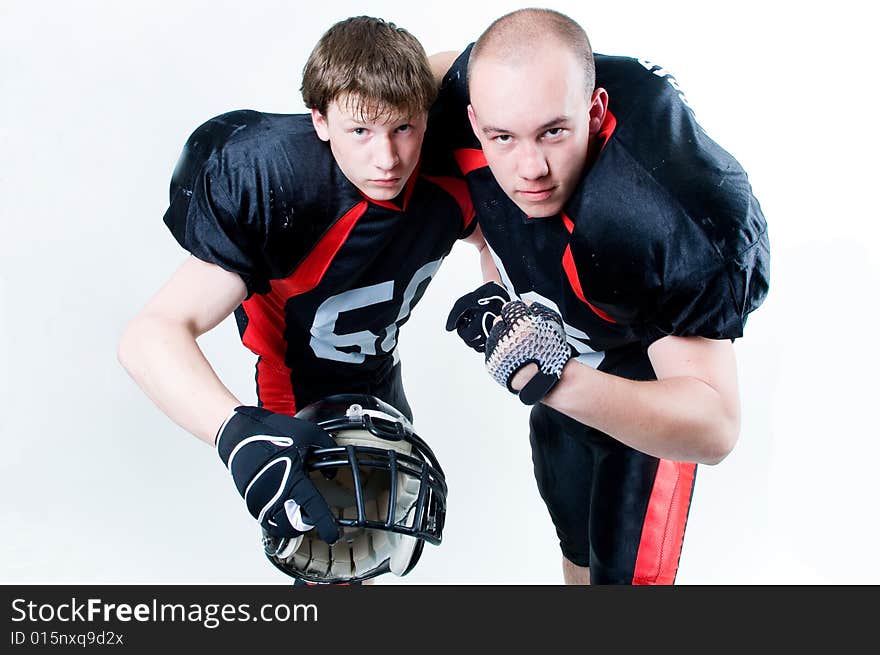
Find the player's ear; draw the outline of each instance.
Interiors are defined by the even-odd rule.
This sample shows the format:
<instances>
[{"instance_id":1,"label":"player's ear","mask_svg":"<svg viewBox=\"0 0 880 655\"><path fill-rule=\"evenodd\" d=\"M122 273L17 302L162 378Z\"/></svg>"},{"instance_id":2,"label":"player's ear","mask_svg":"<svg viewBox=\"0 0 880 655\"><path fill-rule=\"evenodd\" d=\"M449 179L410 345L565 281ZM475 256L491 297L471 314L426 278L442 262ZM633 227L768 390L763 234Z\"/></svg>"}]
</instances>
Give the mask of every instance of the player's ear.
<instances>
[{"instance_id":1,"label":"player's ear","mask_svg":"<svg viewBox=\"0 0 880 655\"><path fill-rule=\"evenodd\" d=\"M329 141L329 130L326 117L316 108L311 108L311 114L312 122L315 130L319 138L323 141Z\"/></svg>"},{"instance_id":2,"label":"player's ear","mask_svg":"<svg viewBox=\"0 0 880 655\"><path fill-rule=\"evenodd\" d=\"M591 103L589 111L589 133L594 134L598 133L604 121L608 106L608 92L603 88L600 87L595 89L591 97Z\"/></svg>"},{"instance_id":3,"label":"player's ear","mask_svg":"<svg viewBox=\"0 0 880 655\"><path fill-rule=\"evenodd\" d=\"M476 119L474 111L472 105L468 104L467 108L467 112L471 127L474 133L479 140L480 137L480 132L478 128Z\"/></svg>"}]
</instances>

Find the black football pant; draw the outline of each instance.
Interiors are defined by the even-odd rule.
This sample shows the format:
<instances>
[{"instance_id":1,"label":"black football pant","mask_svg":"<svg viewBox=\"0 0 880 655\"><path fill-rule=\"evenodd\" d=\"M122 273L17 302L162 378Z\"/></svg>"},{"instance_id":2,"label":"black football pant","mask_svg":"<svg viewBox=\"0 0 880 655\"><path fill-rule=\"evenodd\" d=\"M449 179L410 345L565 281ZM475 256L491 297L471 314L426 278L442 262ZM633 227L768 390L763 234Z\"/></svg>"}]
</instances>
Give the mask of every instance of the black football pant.
<instances>
[{"instance_id":1,"label":"black football pant","mask_svg":"<svg viewBox=\"0 0 880 655\"><path fill-rule=\"evenodd\" d=\"M589 567L591 584L672 584L676 577L697 465L658 459L637 451L542 404L537 404L530 414L530 433L534 470L539 490L553 520L564 556L574 564Z\"/></svg>"}]
</instances>

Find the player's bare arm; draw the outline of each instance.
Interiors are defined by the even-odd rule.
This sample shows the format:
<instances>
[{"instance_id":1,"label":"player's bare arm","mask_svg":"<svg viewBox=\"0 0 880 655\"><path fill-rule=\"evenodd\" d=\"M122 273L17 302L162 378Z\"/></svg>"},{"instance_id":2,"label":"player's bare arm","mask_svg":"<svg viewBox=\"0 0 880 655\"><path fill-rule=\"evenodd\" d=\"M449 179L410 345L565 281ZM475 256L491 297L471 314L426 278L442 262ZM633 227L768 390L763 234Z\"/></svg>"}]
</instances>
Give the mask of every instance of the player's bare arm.
<instances>
[{"instance_id":1,"label":"player's bare arm","mask_svg":"<svg viewBox=\"0 0 880 655\"><path fill-rule=\"evenodd\" d=\"M443 78L459 55L461 51L444 51L433 54L428 58L432 73L437 84L439 86Z\"/></svg>"},{"instance_id":2,"label":"player's bare arm","mask_svg":"<svg viewBox=\"0 0 880 655\"><path fill-rule=\"evenodd\" d=\"M198 346L196 339L216 326L244 300L246 293L245 285L240 276L190 256L127 326L118 346L119 361L152 401L176 423L206 443L213 445L219 427L235 407L242 404L221 382Z\"/></svg>"},{"instance_id":3,"label":"player's bare arm","mask_svg":"<svg viewBox=\"0 0 880 655\"><path fill-rule=\"evenodd\" d=\"M731 341L692 337L666 337L652 344L648 353L658 379L654 381L636 381L605 373L571 360L566 364L560 381L543 400L545 404L583 423L599 430L640 451L659 458L716 465L733 450L739 434L740 414L735 355ZM525 384L524 379L514 379L512 385L515 389ZM522 371L526 380L531 376Z\"/></svg>"},{"instance_id":4,"label":"player's bare arm","mask_svg":"<svg viewBox=\"0 0 880 655\"><path fill-rule=\"evenodd\" d=\"M476 247L479 253L482 278L484 282L488 282L492 281L501 284L501 278L492 258L491 253L479 226L476 226L474 230L464 241Z\"/></svg>"}]
</instances>

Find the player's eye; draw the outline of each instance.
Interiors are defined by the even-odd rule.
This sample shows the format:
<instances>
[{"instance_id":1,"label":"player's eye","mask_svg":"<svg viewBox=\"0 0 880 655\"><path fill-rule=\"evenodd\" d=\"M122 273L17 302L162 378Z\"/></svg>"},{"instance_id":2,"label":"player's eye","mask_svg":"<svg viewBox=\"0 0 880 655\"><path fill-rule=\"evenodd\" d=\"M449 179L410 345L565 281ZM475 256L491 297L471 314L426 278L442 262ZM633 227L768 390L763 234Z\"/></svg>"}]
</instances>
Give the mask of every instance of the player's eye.
<instances>
[{"instance_id":1,"label":"player's eye","mask_svg":"<svg viewBox=\"0 0 880 655\"><path fill-rule=\"evenodd\" d=\"M351 130L352 133L357 136L362 136L366 135L367 131L366 128L360 127L356 127Z\"/></svg>"},{"instance_id":2,"label":"player's eye","mask_svg":"<svg viewBox=\"0 0 880 655\"><path fill-rule=\"evenodd\" d=\"M560 136L565 132L565 129L560 127L555 127L547 130L545 133L548 137L553 138Z\"/></svg>"},{"instance_id":3,"label":"player's eye","mask_svg":"<svg viewBox=\"0 0 880 655\"><path fill-rule=\"evenodd\" d=\"M496 143L503 144L509 144L512 140L512 136L507 134L501 134L492 138Z\"/></svg>"},{"instance_id":4,"label":"player's eye","mask_svg":"<svg viewBox=\"0 0 880 655\"><path fill-rule=\"evenodd\" d=\"M408 124L404 124L397 127L397 132L400 133L407 133L411 131L412 131L412 125Z\"/></svg>"}]
</instances>

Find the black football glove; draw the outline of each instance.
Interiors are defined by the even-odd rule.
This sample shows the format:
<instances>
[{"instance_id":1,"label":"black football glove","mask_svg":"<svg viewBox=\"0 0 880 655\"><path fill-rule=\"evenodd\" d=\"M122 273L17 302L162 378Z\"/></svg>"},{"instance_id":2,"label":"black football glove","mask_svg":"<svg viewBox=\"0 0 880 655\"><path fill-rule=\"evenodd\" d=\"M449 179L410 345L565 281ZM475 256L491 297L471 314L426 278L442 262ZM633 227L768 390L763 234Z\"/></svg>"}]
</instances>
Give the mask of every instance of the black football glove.
<instances>
[{"instance_id":1,"label":"black football glove","mask_svg":"<svg viewBox=\"0 0 880 655\"><path fill-rule=\"evenodd\" d=\"M330 448L338 446L330 435L314 423L251 406L239 406L219 430L217 441L218 454L231 473L236 487L244 499L249 511L268 533L276 537L294 537L314 527L323 541L333 544L339 537L339 529L328 505L312 483L304 469L304 463L310 448Z\"/></svg>"},{"instance_id":2,"label":"black football glove","mask_svg":"<svg viewBox=\"0 0 880 655\"><path fill-rule=\"evenodd\" d=\"M458 299L454 305L447 319L446 331L456 330L458 334L468 346L481 353L485 351L486 340L496 317L500 316L502 306L511 299L505 288L496 282L488 282L476 290Z\"/></svg>"},{"instance_id":3,"label":"black football glove","mask_svg":"<svg viewBox=\"0 0 880 655\"><path fill-rule=\"evenodd\" d=\"M510 384L517 372L530 363L536 364L539 370L517 394L524 404L532 405L545 397L560 379L564 366L574 353L569 345L561 316L555 311L537 302L529 306L520 301L512 301L503 306L500 320L492 327L487 341L485 357L487 369L494 379L513 393L517 393Z\"/></svg>"}]
</instances>

